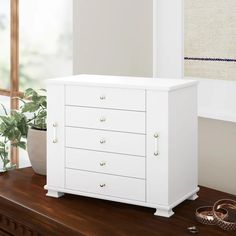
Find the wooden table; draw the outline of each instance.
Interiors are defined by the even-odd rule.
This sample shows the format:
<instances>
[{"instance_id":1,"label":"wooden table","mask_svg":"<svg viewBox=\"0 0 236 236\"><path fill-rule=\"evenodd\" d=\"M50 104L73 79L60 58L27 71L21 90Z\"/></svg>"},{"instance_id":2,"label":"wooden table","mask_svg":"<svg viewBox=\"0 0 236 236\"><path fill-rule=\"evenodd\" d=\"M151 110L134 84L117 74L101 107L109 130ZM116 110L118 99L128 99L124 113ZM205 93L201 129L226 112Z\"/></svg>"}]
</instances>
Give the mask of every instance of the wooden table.
<instances>
[{"instance_id":1,"label":"wooden table","mask_svg":"<svg viewBox=\"0 0 236 236\"><path fill-rule=\"evenodd\" d=\"M71 195L66 195L59 199L50 198L45 196L46 192L43 188L45 184L45 177L34 174L31 168L26 168L9 172L0 175L0 235L33 236L75 236L83 235L96 236L153 236L178 236L192 235L187 231L187 227L195 225L198 227L199 231L198 235L209 236L232 235L236 236L236 232L226 232L215 226L207 226L197 223L194 216L195 209L200 206L205 205L211 205L217 200L223 198L231 198L236 200L236 196L213 190L202 186L199 194L200 198L195 201L186 201L174 209L175 215L170 218L164 218L153 216L154 209L145 208L136 206Z\"/></svg>"}]
</instances>

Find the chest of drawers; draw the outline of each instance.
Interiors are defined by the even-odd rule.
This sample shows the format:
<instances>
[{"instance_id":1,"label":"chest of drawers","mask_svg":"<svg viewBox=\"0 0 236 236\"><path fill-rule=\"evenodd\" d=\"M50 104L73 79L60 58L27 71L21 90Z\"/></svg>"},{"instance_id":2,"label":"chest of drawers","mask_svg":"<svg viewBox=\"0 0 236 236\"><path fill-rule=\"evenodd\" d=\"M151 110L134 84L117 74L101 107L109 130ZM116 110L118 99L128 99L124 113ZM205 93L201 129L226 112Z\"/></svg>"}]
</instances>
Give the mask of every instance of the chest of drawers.
<instances>
[{"instance_id":1,"label":"chest of drawers","mask_svg":"<svg viewBox=\"0 0 236 236\"><path fill-rule=\"evenodd\" d=\"M98 198L149 207L157 209L155 215L170 217L173 213L172 208L187 199L195 200L197 191L197 82L188 80L161 79L82 75L47 81L48 99L47 166L47 183L45 187L48 191L47 195L53 197L59 197L66 193Z\"/></svg>"}]
</instances>

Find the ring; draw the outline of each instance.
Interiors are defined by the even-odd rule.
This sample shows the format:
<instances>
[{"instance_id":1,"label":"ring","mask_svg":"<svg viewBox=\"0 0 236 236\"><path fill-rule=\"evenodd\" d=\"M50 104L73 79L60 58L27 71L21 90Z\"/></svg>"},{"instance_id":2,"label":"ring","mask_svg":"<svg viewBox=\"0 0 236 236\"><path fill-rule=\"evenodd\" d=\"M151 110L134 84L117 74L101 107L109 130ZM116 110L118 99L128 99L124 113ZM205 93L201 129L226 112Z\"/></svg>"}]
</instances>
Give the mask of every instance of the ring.
<instances>
[{"instance_id":1,"label":"ring","mask_svg":"<svg viewBox=\"0 0 236 236\"><path fill-rule=\"evenodd\" d=\"M188 227L188 231L193 234L195 234L199 232L196 226L190 226L192 227Z\"/></svg>"}]
</instances>

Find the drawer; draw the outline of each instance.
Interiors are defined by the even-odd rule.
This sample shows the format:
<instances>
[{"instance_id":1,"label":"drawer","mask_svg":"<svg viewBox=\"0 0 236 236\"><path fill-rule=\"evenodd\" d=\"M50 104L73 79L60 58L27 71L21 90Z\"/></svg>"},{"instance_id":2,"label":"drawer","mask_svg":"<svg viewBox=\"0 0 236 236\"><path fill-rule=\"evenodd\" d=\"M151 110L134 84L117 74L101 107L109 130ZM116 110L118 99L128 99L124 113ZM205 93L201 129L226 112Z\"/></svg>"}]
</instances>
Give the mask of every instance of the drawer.
<instances>
[{"instance_id":1,"label":"drawer","mask_svg":"<svg viewBox=\"0 0 236 236\"><path fill-rule=\"evenodd\" d=\"M70 126L90 128L108 130L120 131L125 132L141 133L145 134L145 112L125 111L94 108L77 107L73 106L66 106L66 126Z\"/></svg>"},{"instance_id":2,"label":"drawer","mask_svg":"<svg viewBox=\"0 0 236 236\"><path fill-rule=\"evenodd\" d=\"M123 133L119 132L107 131L103 131L87 129L80 128L66 127L66 147L94 150L108 152L133 155L141 156L145 156L145 135L141 134Z\"/></svg>"},{"instance_id":3,"label":"drawer","mask_svg":"<svg viewBox=\"0 0 236 236\"><path fill-rule=\"evenodd\" d=\"M66 148L66 167L74 169L84 170L103 173L132 177L141 178L145 179L145 157L137 157L125 155L99 152L77 149Z\"/></svg>"},{"instance_id":4,"label":"drawer","mask_svg":"<svg viewBox=\"0 0 236 236\"><path fill-rule=\"evenodd\" d=\"M116 176L89 172L76 170L66 169L65 187L68 189L97 194L99 194L116 197L140 201L145 201L145 180L138 179L125 177Z\"/></svg>"},{"instance_id":5,"label":"drawer","mask_svg":"<svg viewBox=\"0 0 236 236\"><path fill-rule=\"evenodd\" d=\"M112 88L94 87L69 86L66 86L66 98L65 96L66 105L82 106L89 107L111 108L115 109L134 110L141 111L145 111L145 90L127 89Z\"/></svg>"}]
</instances>

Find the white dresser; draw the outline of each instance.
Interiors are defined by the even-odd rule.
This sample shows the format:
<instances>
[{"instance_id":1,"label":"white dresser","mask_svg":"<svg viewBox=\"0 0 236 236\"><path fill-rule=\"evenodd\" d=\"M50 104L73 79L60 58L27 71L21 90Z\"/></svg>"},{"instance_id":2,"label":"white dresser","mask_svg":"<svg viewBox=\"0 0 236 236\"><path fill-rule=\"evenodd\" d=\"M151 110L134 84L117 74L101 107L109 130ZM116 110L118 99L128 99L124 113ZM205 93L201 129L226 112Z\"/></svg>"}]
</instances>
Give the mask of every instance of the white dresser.
<instances>
[{"instance_id":1,"label":"white dresser","mask_svg":"<svg viewBox=\"0 0 236 236\"><path fill-rule=\"evenodd\" d=\"M47 81L48 98L47 164L47 183L45 187L48 191L47 196L59 197L66 193L74 194L91 197L156 208L156 215L168 217L173 214L172 208L187 199L193 200L197 197L196 193L199 189L197 185L198 181L197 170L197 82L188 80L140 78L86 75L81 75Z\"/></svg>"}]
</instances>

